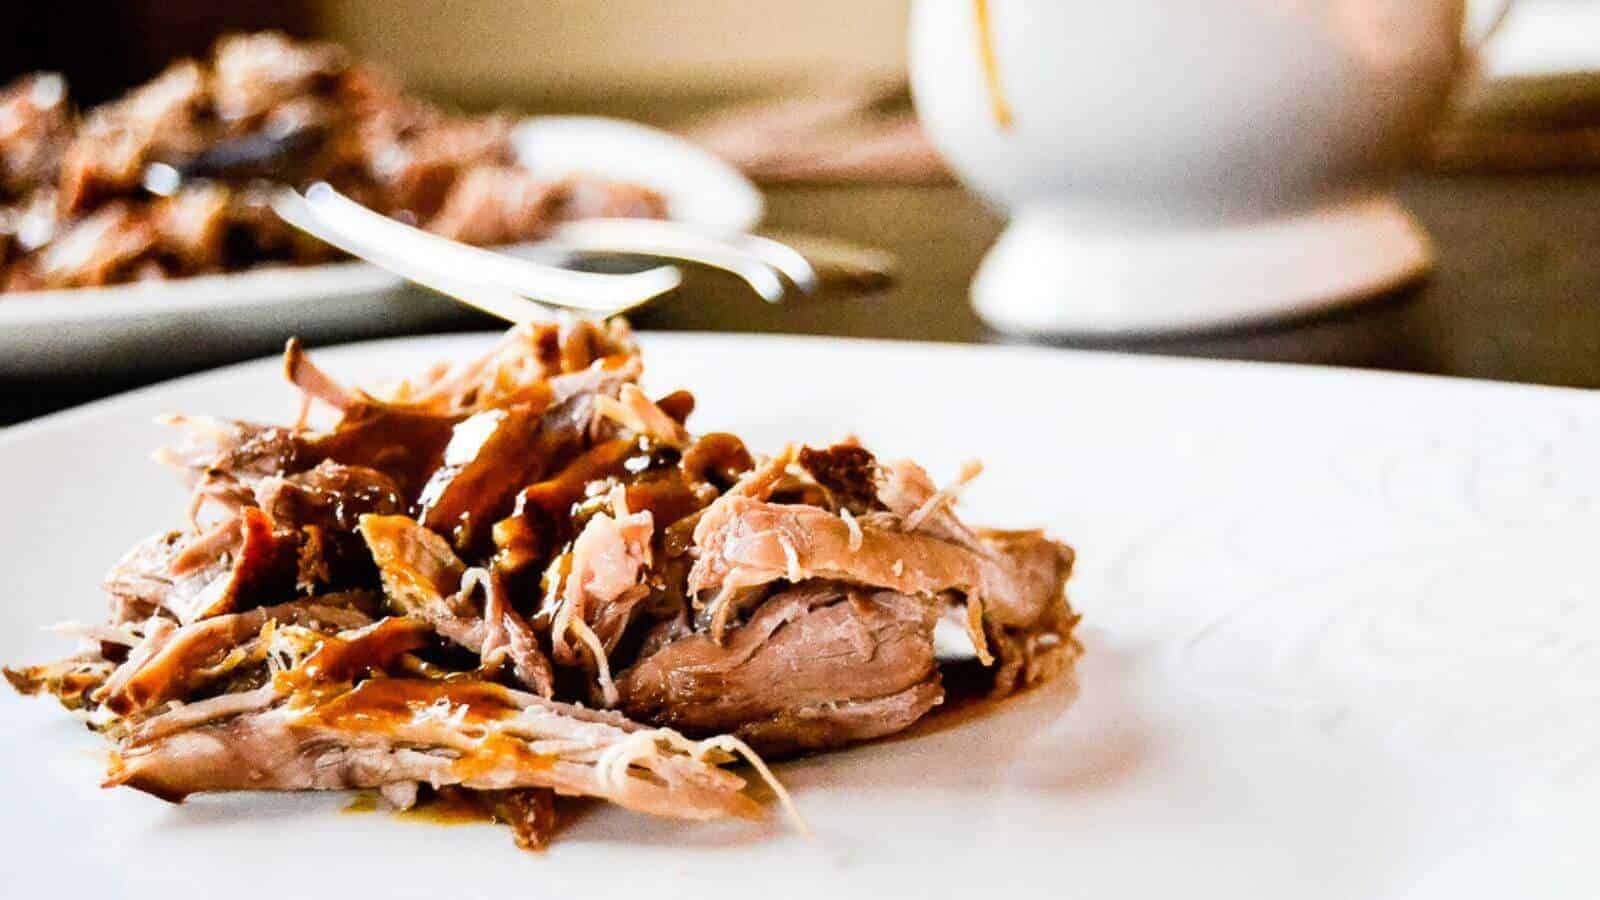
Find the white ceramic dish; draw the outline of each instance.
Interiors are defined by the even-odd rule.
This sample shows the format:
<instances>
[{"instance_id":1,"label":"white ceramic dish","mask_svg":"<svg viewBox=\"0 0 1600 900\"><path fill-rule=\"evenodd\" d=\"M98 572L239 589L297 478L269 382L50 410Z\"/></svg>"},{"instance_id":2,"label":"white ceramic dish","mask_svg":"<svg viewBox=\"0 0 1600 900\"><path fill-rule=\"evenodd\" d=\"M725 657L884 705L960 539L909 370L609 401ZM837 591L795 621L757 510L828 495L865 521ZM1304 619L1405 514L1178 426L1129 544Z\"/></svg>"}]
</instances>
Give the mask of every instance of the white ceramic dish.
<instances>
[{"instance_id":1,"label":"white ceramic dish","mask_svg":"<svg viewBox=\"0 0 1600 900\"><path fill-rule=\"evenodd\" d=\"M1483 65L1484 75L1490 78L1538 78L1600 73L1600 6L1586 0L1522 0L1511 12L1501 35L1487 48Z\"/></svg>"},{"instance_id":2,"label":"white ceramic dish","mask_svg":"<svg viewBox=\"0 0 1600 900\"><path fill-rule=\"evenodd\" d=\"M982 264L970 291L979 316L1002 331L1054 335L1127 335L1213 329L1302 314L1364 299L1412 280L1432 268L1432 252L1424 232L1387 192L1391 173L1433 125L1472 52L1462 44L1466 0L1134 0L1110 4L1087 0L917 0L909 40L911 81L919 115L931 138L963 180L1013 213L1010 224Z\"/></svg>"},{"instance_id":3,"label":"white ceramic dish","mask_svg":"<svg viewBox=\"0 0 1600 900\"><path fill-rule=\"evenodd\" d=\"M313 339L349 339L422 328L461 318L457 306L408 286L386 272L358 262L315 266L263 268L237 273L101 288L0 295L0 379L158 370L238 359L269 351L294 332ZM686 142L659 130L625 121L593 117L534 117L521 122L512 137L520 158L530 169L557 178L571 173L596 175L649 186L665 195L673 219L720 230L749 230L764 214L761 192L731 166Z\"/></svg>"},{"instance_id":4,"label":"white ceramic dish","mask_svg":"<svg viewBox=\"0 0 1600 900\"><path fill-rule=\"evenodd\" d=\"M967 498L974 521L1049 527L1081 552L1072 594L1086 621L1077 695L1063 682L942 732L779 766L818 837L809 844L780 822L686 826L601 808L575 822L541 858L517 852L505 830L338 814L343 796L215 796L174 807L131 791L101 791L100 742L47 701L0 697L6 739L0 742L0 896L149 898L418 897L727 897L751 894L838 898L1019 896L1459 900L1600 895L1591 839L1600 784L1600 572L1593 563L1600 516L1600 424L1593 393L1335 370L1042 351L761 337L646 335L650 385L689 387L700 396L699 429L734 429L768 450L789 439L825 441L853 431L886 455L914 454L945 478L971 455L989 463ZM99 574L132 541L180 517L185 494L146 455L169 436L150 419L167 410L286 419L297 405L271 360L162 385L0 434L0 541L9 561L0 621L0 661L49 659L63 644L38 625L103 613ZM326 351L317 358L343 378L372 378L485 346L487 336L388 342Z\"/></svg>"}]
</instances>

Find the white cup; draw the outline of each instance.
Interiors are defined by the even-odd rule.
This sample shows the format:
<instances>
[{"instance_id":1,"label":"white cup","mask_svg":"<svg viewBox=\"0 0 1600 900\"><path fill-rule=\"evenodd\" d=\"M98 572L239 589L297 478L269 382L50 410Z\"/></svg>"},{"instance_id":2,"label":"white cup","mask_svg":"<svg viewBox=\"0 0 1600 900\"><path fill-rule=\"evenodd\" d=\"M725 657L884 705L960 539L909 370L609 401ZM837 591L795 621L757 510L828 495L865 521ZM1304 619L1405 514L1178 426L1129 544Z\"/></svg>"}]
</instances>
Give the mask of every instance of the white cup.
<instances>
[{"instance_id":1,"label":"white cup","mask_svg":"<svg viewBox=\"0 0 1600 900\"><path fill-rule=\"evenodd\" d=\"M1011 212L1013 220L973 280L973 301L986 321L1003 330L1061 335L1157 332L1213 327L1301 312L1377 293L1426 272L1432 261L1426 236L1385 191L1388 176L1436 120L1471 53L1463 49L1465 0L920 0L913 9L909 60L917 109L929 135L966 183Z\"/></svg>"}]
</instances>

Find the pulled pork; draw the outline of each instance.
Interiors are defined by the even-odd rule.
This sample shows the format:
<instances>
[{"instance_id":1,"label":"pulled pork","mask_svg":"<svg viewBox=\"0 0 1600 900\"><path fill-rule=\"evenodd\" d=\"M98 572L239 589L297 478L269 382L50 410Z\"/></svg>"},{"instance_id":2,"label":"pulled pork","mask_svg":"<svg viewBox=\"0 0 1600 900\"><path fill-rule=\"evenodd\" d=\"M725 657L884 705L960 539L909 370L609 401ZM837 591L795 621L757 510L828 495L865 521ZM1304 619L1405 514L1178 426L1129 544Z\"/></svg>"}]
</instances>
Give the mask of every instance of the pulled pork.
<instances>
[{"instance_id":1,"label":"pulled pork","mask_svg":"<svg viewBox=\"0 0 1600 900\"><path fill-rule=\"evenodd\" d=\"M343 386L290 342L284 370L306 398L332 408L338 420L325 430L173 417L186 436L164 455L194 488L188 526L142 541L106 577L112 612L106 625L80 627L80 650L56 663L5 672L18 691L53 693L116 744L107 780L174 801L204 791L374 789L400 807L437 796L467 797L514 826L519 846L543 847L559 823L557 794L601 798L649 814L691 819L757 815L743 776L723 767L741 756L770 781L760 757L822 751L903 731L945 701L944 668L934 649L935 626L950 613L961 619L999 697L1063 672L1080 652L1064 591L1073 552L1038 532L971 529L953 512L958 486L942 489L914 462L883 463L855 442L755 456L732 434L694 435L684 424L694 402L682 391L654 401L637 384L643 366L625 322L518 326L485 355L370 391Z\"/></svg>"},{"instance_id":2,"label":"pulled pork","mask_svg":"<svg viewBox=\"0 0 1600 900\"><path fill-rule=\"evenodd\" d=\"M600 216L664 217L664 199L646 188L588 178L553 180L535 176L517 163L509 118L453 116L403 93L391 76L329 44L295 42L275 32L224 37L205 63L183 60L122 98L76 116L60 75L32 74L0 88L0 292L72 288L236 270L264 263L311 263L329 260L336 252L283 224L270 209L271 185L325 181L373 208L460 241L491 246L536 239L562 221Z\"/></svg>"}]
</instances>

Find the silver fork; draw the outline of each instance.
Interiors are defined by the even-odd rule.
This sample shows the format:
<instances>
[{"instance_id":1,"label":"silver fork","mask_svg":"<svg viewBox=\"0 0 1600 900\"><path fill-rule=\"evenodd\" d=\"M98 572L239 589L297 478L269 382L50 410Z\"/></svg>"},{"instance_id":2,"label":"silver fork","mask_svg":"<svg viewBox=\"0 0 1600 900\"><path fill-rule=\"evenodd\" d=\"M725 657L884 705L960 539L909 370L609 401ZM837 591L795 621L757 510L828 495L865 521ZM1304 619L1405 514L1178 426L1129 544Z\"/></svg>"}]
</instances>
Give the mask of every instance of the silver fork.
<instances>
[{"instance_id":1,"label":"silver fork","mask_svg":"<svg viewBox=\"0 0 1600 900\"><path fill-rule=\"evenodd\" d=\"M635 309L671 291L681 283L682 273L674 266L661 266L631 274L609 274L580 271L463 244L391 219L348 199L326 183L317 183L302 194L286 189L275 197L273 208L286 222L357 257L480 310L515 323L548 319L553 309L602 318ZM569 251L637 255L709 266L737 274L768 302L781 302L792 289L809 294L818 284L814 270L800 254L777 242L748 235L718 236L677 223L639 220L605 219L572 223L557 230L553 245Z\"/></svg>"}]
</instances>

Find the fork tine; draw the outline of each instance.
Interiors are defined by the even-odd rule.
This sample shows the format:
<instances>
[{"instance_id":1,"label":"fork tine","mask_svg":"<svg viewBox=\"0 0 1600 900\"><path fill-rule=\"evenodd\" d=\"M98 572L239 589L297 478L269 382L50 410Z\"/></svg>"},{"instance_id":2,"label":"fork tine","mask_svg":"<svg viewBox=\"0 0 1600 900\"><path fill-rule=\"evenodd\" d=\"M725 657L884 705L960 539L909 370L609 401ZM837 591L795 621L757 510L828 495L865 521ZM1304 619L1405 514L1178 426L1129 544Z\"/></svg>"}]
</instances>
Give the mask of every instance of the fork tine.
<instances>
[{"instance_id":1,"label":"fork tine","mask_svg":"<svg viewBox=\"0 0 1600 900\"><path fill-rule=\"evenodd\" d=\"M341 195L330 186L320 182L306 191L305 202L323 224L369 246L380 245L426 269L441 273L472 272L471 281L484 283L543 303L604 314L672 290L681 282L681 273L669 266L623 275L580 272L529 261L462 244L388 218Z\"/></svg>"},{"instance_id":2,"label":"fork tine","mask_svg":"<svg viewBox=\"0 0 1600 900\"><path fill-rule=\"evenodd\" d=\"M741 278L768 303L781 303L787 291L779 272L784 271L773 262L748 248L678 223L653 220L614 219L587 219L564 224L553 234L556 241L575 251L642 255L696 263L727 271Z\"/></svg>"},{"instance_id":3,"label":"fork tine","mask_svg":"<svg viewBox=\"0 0 1600 900\"><path fill-rule=\"evenodd\" d=\"M780 272L804 294L813 294L820 288L820 277L808 259L793 247L776 240L753 234L735 236L734 242L766 262Z\"/></svg>"}]
</instances>

